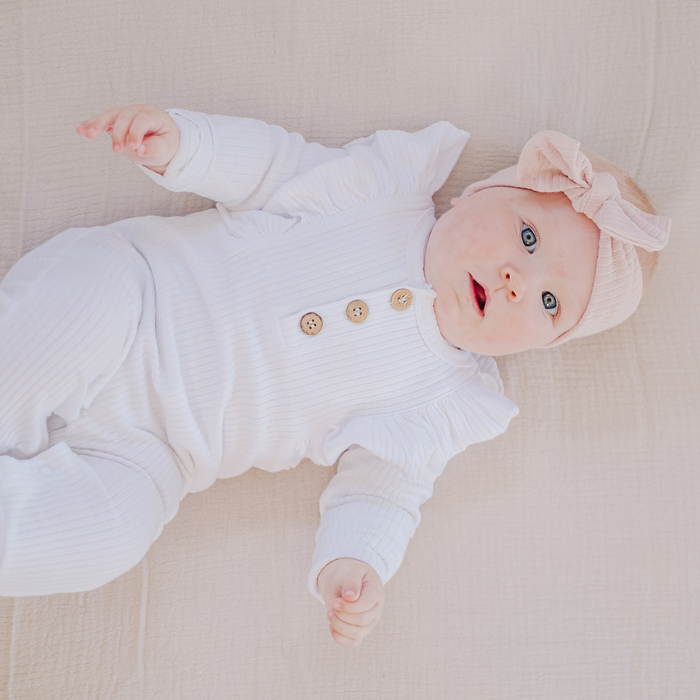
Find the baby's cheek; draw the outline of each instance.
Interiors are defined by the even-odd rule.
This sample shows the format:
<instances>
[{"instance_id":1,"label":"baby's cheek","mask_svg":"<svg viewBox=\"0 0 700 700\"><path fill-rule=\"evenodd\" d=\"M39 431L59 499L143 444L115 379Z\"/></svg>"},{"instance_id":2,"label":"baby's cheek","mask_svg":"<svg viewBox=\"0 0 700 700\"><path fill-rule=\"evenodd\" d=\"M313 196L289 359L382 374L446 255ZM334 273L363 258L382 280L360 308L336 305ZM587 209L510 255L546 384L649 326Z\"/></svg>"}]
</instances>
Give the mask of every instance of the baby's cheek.
<instances>
[{"instance_id":1,"label":"baby's cheek","mask_svg":"<svg viewBox=\"0 0 700 700\"><path fill-rule=\"evenodd\" d=\"M484 229L473 243L470 250L473 256L479 260L486 261L496 261L502 258L503 254L497 241L489 229Z\"/></svg>"}]
</instances>

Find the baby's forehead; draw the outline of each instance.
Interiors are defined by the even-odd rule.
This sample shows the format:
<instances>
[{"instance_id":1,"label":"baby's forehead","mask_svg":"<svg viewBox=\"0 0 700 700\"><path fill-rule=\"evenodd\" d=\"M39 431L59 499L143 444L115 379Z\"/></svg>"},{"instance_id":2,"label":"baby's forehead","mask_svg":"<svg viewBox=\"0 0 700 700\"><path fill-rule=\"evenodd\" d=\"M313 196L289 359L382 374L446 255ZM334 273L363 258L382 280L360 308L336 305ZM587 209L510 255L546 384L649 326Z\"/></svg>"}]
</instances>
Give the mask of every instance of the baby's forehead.
<instances>
[{"instance_id":1,"label":"baby's forehead","mask_svg":"<svg viewBox=\"0 0 700 700\"><path fill-rule=\"evenodd\" d=\"M529 216L535 216L544 220L556 217L565 217L569 215L575 216L576 212L567 196L563 192L545 193L523 188L502 186L491 188L488 196L496 198L492 202L497 206L503 205L522 209ZM484 190L485 195L490 190Z\"/></svg>"},{"instance_id":2,"label":"baby's forehead","mask_svg":"<svg viewBox=\"0 0 700 700\"><path fill-rule=\"evenodd\" d=\"M538 192L531 190L521 190L524 194L524 198L528 206L532 207L534 211L536 211L544 216L555 214L567 213L576 214L576 213L568 197L562 192L548 193Z\"/></svg>"},{"instance_id":3,"label":"baby's forehead","mask_svg":"<svg viewBox=\"0 0 700 700\"><path fill-rule=\"evenodd\" d=\"M529 213L541 228L540 232L554 235L569 234L575 232L586 237L591 237L597 242L599 238L599 229L593 221L583 214L576 211L568 197L563 193L542 193L529 191L531 196L526 197L526 205Z\"/></svg>"}]
</instances>

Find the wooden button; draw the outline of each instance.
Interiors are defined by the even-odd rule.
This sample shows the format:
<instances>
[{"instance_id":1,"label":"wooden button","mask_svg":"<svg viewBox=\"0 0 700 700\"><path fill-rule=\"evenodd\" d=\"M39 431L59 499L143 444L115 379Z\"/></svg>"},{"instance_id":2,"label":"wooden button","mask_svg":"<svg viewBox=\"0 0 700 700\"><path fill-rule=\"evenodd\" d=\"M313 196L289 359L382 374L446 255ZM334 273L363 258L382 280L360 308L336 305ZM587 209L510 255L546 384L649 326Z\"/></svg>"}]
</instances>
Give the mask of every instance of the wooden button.
<instances>
[{"instance_id":1,"label":"wooden button","mask_svg":"<svg viewBox=\"0 0 700 700\"><path fill-rule=\"evenodd\" d=\"M351 301L346 308L346 314L349 320L355 323L360 323L366 320L369 312L367 304L360 300Z\"/></svg>"},{"instance_id":2,"label":"wooden button","mask_svg":"<svg viewBox=\"0 0 700 700\"><path fill-rule=\"evenodd\" d=\"M413 298L411 291L401 288L394 292L391 297L391 304L394 309L399 310L405 310L411 306Z\"/></svg>"},{"instance_id":3,"label":"wooden button","mask_svg":"<svg viewBox=\"0 0 700 700\"><path fill-rule=\"evenodd\" d=\"M300 325L303 332L308 335L316 335L321 331L323 324L321 317L315 313L311 312L304 315L301 319Z\"/></svg>"}]
</instances>

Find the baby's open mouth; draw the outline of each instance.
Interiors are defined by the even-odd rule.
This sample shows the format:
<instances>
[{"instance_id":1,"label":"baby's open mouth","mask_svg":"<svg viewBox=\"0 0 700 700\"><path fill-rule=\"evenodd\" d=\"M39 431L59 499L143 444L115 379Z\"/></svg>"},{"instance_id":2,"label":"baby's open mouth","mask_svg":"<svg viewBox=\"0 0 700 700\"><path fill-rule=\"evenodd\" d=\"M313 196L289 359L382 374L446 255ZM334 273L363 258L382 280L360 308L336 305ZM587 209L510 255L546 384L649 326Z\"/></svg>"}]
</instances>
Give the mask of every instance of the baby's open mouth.
<instances>
[{"instance_id":1,"label":"baby's open mouth","mask_svg":"<svg viewBox=\"0 0 700 700\"><path fill-rule=\"evenodd\" d=\"M484 289L477 281L472 278L472 281L475 295L479 308L483 314L486 302L486 293Z\"/></svg>"}]
</instances>

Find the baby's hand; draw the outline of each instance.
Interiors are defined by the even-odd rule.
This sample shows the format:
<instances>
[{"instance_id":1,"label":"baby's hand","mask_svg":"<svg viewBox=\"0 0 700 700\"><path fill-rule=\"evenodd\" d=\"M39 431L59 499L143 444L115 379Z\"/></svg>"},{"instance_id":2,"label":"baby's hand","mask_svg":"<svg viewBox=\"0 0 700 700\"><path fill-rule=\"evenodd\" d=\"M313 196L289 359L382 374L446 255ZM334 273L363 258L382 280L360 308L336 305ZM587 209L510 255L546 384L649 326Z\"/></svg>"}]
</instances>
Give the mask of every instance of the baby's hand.
<instances>
[{"instance_id":1,"label":"baby's hand","mask_svg":"<svg viewBox=\"0 0 700 700\"><path fill-rule=\"evenodd\" d=\"M77 133L93 140L104 132L110 133L112 141L112 150L116 153L123 153L130 161L143 165L156 172L162 174L178 150L179 144L179 130L176 123L168 113L156 106L136 104L125 107L113 108L86 120L76 128Z\"/></svg>"},{"instance_id":2,"label":"baby's hand","mask_svg":"<svg viewBox=\"0 0 700 700\"><path fill-rule=\"evenodd\" d=\"M383 584L379 576L372 567L356 559L344 558L331 561L318 575L318 584L327 609L331 635L339 645L349 647L357 647L375 626L382 612L384 603L384 593Z\"/></svg>"}]
</instances>

